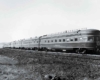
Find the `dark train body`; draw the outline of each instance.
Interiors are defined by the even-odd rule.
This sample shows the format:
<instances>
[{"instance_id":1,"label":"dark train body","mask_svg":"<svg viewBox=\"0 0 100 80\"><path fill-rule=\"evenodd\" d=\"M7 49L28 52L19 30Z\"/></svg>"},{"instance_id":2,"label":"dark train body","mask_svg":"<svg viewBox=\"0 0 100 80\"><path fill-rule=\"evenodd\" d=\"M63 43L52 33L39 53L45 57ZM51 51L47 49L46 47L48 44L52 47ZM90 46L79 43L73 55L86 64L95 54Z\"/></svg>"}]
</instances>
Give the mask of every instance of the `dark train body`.
<instances>
[{"instance_id":1,"label":"dark train body","mask_svg":"<svg viewBox=\"0 0 100 80\"><path fill-rule=\"evenodd\" d=\"M68 32L67 31L62 33L50 35L46 35L35 38L26 39L25 41L25 39L17 41L15 41L5 44L4 47L19 48L27 49L40 50L48 50L61 51L59 50L73 51L79 53L85 53L87 50L94 51L98 52L100 48L100 32L99 30L91 29L87 29L85 30L79 30Z\"/></svg>"}]
</instances>

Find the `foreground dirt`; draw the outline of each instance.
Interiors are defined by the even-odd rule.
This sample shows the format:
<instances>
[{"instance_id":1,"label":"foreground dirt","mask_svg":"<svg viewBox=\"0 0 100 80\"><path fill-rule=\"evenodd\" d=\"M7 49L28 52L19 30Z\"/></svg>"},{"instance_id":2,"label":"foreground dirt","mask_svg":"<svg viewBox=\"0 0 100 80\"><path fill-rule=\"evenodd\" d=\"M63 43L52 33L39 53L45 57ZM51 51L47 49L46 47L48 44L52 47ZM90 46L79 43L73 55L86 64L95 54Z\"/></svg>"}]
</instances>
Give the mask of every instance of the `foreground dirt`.
<instances>
[{"instance_id":1,"label":"foreground dirt","mask_svg":"<svg viewBox=\"0 0 100 80\"><path fill-rule=\"evenodd\" d=\"M59 76L64 80L64 79L67 80L100 80L100 60L95 60L89 59L90 57L88 59L78 58L69 57L62 55L46 54L35 53L31 51L20 50L8 49L0 49L0 80L44 80L44 76L50 74Z\"/></svg>"}]
</instances>

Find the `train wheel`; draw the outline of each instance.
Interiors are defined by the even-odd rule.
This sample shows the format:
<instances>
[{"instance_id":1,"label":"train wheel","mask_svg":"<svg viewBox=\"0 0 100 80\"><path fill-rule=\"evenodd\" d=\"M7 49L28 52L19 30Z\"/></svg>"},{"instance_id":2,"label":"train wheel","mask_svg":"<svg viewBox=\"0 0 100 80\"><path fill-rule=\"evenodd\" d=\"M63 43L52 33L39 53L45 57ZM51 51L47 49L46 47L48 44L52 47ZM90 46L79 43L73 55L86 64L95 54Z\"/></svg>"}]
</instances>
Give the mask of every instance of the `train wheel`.
<instances>
[{"instance_id":1,"label":"train wheel","mask_svg":"<svg viewBox=\"0 0 100 80\"><path fill-rule=\"evenodd\" d=\"M84 49L80 52L83 54L87 53L86 52L86 49Z\"/></svg>"},{"instance_id":2,"label":"train wheel","mask_svg":"<svg viewBox=\"0 0 100 80\"><path fill-rule=\"evenodd\" d=\"M98 54L100 53L100 49L98 47L96 50L97 55Z\"/></svg>"},{"instance_id":3,"label":"train wheel","mask_svg":"<svg viewBox=\"0 0 100 80\"><path fill-rule=\"evenodd\" d=\"M75 49L77 50L74 52L79 53L79 49Z\"/></svg>"},{"instance_id":4,"label":"train wheel","mask_svg":"<svg viewBox=\"0 0 100 80\"><path fill-rule=\"evenodd\" d=\"M86 54L84 53L86 53L86 49L78 48L77 50L76 48L76 53Z\"/></svg>"},{"instance_id":5,"label":"train wheel","mask_svg":"<svg viewBox=\"0 0 100 80\"><path fill-rule=\"evenodd\" d=\"M55 52L55 49L51 49L51 52Z\"/></svg>"}]
</instances>

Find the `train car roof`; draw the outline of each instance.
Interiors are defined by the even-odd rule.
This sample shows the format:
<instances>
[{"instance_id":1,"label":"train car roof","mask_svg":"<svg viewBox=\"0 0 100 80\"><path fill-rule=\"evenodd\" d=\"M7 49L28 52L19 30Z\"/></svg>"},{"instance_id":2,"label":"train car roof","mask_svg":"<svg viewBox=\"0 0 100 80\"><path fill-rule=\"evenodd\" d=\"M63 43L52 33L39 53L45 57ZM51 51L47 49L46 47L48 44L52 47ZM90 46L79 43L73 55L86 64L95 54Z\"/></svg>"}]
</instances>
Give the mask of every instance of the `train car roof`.
<instances>
[{"instance_id":1,"label":"train car roof","mask_svg":"<svg viewBox=\"0 0 100 80\"><path fill-rule=\"evenodd\" d=\"M100 30L94 29L89 29L85 30L81 30L78 32L82 34L83 33L88 33L95 34L99 34L100 32Z\"/></svg>"},{"instance_id":2,"label":"train car roof","mask_svg":"<svg viewBox=\"0 0 100 80\"><path fill-rule=\"evenodd\" d=\"M100 30L94 29L88 29L84 30L79 30L82 32L91 32L96 31L100 31Z\"/></svg>"},{"instance_id":3,"label":"train car roof","mask_svg":"<svg viewBox=\"0 0 100 80\"><path fill-rule=\"evenodd\" d=\"M100 30L94 29L86 29L84 30L79 30L71 31L67 31L60 33L49 35L42 36L42 38L45 38L54 36L67 35L74 35L80 33L95 33L93 32L97 33L100 32Z\"/></svg>"}]
</instances>

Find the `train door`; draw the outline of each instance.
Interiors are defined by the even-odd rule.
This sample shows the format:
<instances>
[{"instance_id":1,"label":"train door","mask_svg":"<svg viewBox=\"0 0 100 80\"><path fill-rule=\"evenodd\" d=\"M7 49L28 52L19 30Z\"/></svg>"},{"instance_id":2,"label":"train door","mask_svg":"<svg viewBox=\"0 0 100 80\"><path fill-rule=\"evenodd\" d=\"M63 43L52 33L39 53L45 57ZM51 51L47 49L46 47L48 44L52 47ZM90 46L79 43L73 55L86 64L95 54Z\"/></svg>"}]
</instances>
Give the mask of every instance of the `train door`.
<instances>
[{"instance_id":1,"label":"train door","mask_svg":"<svg viewBox=\"0 0 100 80\"><path fill-rule=\"evenodd\" d=\"M98 35L96 38L96 42L97 46L100 46L100 37Z\"/></svg>"},{"instance_id":2,"label":"train door","mask_svg":"<svg viewBox=\"0 0 100 80\"><path fill-rule=\"evenodd\" d=\"M40 49L41 37L42 37L41 35L38 39L38 48Z\"/></svg>"}]
</instances>

